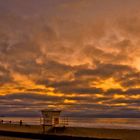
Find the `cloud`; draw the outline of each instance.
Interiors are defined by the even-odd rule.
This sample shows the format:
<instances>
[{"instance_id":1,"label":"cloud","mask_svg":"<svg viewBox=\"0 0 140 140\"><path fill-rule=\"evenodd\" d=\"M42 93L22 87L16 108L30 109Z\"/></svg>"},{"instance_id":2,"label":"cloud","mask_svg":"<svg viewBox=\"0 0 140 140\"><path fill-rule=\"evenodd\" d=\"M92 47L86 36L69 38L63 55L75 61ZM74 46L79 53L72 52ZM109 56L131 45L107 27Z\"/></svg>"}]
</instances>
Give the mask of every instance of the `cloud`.
<instances>
[{"instance_id":1,"label":"cloud","mask_svg":"<svg viewBox=\"0 0 140 140\"><path fill-rule=\"evenodd\" d=\"M128 36L133 37L133 36L137 37L139 35L140 31L139 32L140 27L139 22L140 24L140 20L135 14L134 16L124 17L126 18L121 18L118 20L118 24L119 28L121 28L122 33L126 35L124 36Z\"/></svg>"},{"instance_id":2,"label":"cloud","mask_svg":"<svg viewBox=\"0 0 140 140\"><path fill-rule=\"evenodd\" d=\"M82 69L76 72L78 73L74 74L77 76L85 76L83 75L96 76L94 77L99 76L101 78L117 77L119 75L131 72L132 70L133 72L133 68L126 65L109 64L99 63L96 67L95 69Z\"/></svg>"},{"instance_id":3,"label":"cloud","mask_svg":"<svg viewBox=\"0 0 140 140\"><path fill-rule=\"evenodd\" d=\"M131 95L140 94L140 88L130 88L124 93Z\"/></svg>"},{"instance_id":4,"label":"cloud","mask_svg":"<svg viewBox=\"0 0 140 140\"><path fill-rule=\"evenodd\" d=\"M108 89L110 90L106 91L106 94L112 95L113 94L123 94L125 92L121 89Z\"/></svg>"},{"instance_id":5,"label":"cloud","mask_svg":"<svg viewBox=\"0 0 140 140\"><path fill-rule=\"evenodd\" d=\"M39 110L43 108L52 108L59 107L69 113L82 114L84 113L90 116L89 112L95 116L120 116L119 113L123 116L133 113L137 115L140 111L136 108L139 104L139 85L140 72L139 61L140 61L139 52L139 16L127 15L128 10L120 16L115 14L118 10L121 14L121 8L118 8L120 3L112 2L108 5L105 1L101 3L90 1L89 2L76 0L78 1L64 2L55 2L57 1L41 2L39 5L47 3L51 8L45 8L45 12L43 14L35 15L35 9L27 16L24 12L16 15L12 14L0 14L1 21L0 22L0 93L1 105L0 110L5 109L3 113L18 114L23 114L35 110ZM104 12L109 8L114 9L112 12L108 11ZM106 5L103 11L102 7L104 4ZM114 8L115 3L118 5ZM43 7L40 11L44 11ZM107 13L111 14L104 16ZM104 19L105 16L107 20Z\"/></svg>"},{"instance_id":6,"label":"cloud","mask_svg":"<svg viewBox=\"0 0 140 140\"><path fill-rule=\"evenodd\" d=\"M83 94L95 94L99 93L99 94L103 92L103 90L99 88L88 88L90 87L86 88L71 88L73 87L70 88L66 87L68 88L63 87L62 89L58 89L60 88L56 89L56 91L60 91L64 93L70 93Z\"/></svg>"},{"instance_id":7,"label":"cloud","mask_svg":"<svg viewBox=\"0 0 140 140\"><path fill-rule=\"evenodd\" d=\"M31 112L26 116L31 115L39 115L39 111L44 108L49 106L50 105L59 105L63 103L63 98L53 96L49 96L44 94L45 95L41 95L34 93L27 93L23 92L25 93L13 93L1 96L0 97L1 102L0 105L0 111L4 113L1 114L14 114L14 116L18 115L19 114L23 114L22 111L25 112ZM36 114L34 113L35 111L36 113ZM4 107L4 111L3 109ZM14 113L15 111L15 115Z\"/></svg>"}]
</instances>

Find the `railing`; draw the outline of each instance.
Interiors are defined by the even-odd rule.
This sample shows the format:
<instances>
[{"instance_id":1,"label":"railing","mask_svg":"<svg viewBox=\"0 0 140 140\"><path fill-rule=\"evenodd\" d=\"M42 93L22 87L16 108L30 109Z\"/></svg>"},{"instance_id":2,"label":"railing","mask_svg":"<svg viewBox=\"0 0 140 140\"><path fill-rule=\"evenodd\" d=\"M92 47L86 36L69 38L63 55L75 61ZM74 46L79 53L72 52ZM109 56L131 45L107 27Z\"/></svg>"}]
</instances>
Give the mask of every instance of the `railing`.
<instances>
[{"instance_id":1,"label":"railing","mask_svg":"<svg viewBox=\"0 0 140 140\"><path fill-rule=\"evenodd\" d=\"M60 120L60 124L64 125L64 126L69 124L69 120L68 117L61 117Z\"/></svg>"},{"instance_id":2,"label":"railing","mask_svg":"<svg viewBox=\"0 0 140 140\"><path fill-rule=\"evenodd\" d=\"M17 124L21 126L23 125L23 121L22 120L18 121L10 121L0 120L0 124Z\"/></svg>"},{"instance_id":3,"label":"railing","mask_svg":"<svg viewBox=\"0 0 140 140\"><path fill-rule=\"evenodd\" d=\"M68 117L60 117L59 119L59 123L57 124L54 123L52 119L48 124L50 123L51 126L65 126L69 124L69 120ZM44 118L40 117L40 125L45 125L44 120Z\"/></svg>"}]
</instances>

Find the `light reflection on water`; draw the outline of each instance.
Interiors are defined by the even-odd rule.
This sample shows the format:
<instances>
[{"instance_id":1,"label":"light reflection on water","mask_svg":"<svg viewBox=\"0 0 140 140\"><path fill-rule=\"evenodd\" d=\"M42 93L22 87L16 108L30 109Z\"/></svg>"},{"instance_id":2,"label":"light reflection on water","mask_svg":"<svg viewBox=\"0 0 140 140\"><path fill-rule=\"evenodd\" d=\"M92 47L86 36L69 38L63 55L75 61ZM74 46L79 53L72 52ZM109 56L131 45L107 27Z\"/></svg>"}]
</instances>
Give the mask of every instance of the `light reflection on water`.
<instances>
[{"instance_id":1,"label":"light reflection on water","mask_svg":"<svg viewBox=\"0 0 140 140\"><path fill-rule=\"evenodd\" d=\"M77 127L84 127L101 128L121 128L136 129L140 129L140 118L75 118L69 117L68 120L68 126ZM20 120L22 120L24 124L40 125L41 121L40 123L40 118L38 117L0 117L0 120L9 121L16 122L14 123L19 123Z\"/></svg>"},{"instance_id":2,"label":"light reflection on water","mask_svg":"<svg viewBox=\"0 0 140 140\"><path fill-rule=\"evenodd\" d=\"M139 129L140 131L140 118L71 118L70 121L70 126L88 127L97 128L116 128L116 129L120 128L124 129L122 128L126 129L124 128L131 129Z\"/></svg>"}]
</instances>

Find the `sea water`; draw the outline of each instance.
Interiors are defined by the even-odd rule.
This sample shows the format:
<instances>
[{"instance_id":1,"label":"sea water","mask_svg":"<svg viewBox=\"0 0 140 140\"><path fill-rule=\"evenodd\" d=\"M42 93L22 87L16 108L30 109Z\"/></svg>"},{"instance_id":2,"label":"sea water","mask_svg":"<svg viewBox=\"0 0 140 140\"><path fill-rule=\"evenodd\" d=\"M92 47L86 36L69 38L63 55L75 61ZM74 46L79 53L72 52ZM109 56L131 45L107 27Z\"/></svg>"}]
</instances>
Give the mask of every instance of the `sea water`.
<instances>
[{"instance_id":1,"label":"sea water","mask_svg":"<svg viewBox=\"0 0 140 140\"><path fill-rule=\"evenodd\" d=\"M135 129L140 130L140 118L94 118L80 117L82 118L74 117L69 117L67 118L68 122L68 126L71 127L78 127L95 128L106 128L123 129ZM41 125L42 123L42 119L39 117L0 117L0 120L3 120L8 123L8 121L12 121L12 123L19 123L20 120L24 121L23 122L23 124L28 125ZM61 122L62 120L64 118L61 118Z\"/></svg>"}]
</instances>

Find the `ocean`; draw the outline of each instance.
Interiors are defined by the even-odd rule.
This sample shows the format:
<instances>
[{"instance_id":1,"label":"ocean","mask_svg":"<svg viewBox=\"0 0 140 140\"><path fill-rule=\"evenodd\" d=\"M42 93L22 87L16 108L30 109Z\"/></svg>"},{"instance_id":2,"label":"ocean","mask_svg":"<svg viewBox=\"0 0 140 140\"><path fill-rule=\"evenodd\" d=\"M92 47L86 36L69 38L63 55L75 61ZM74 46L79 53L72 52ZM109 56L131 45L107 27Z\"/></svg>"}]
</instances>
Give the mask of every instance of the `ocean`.
<instances>
[{"instance_id":1,"label":"ocean","mask_svg":"<svg viewBox=\"0 0 140 140\"><path fill-rule=\"evenodd\" d=\"M133 129L140 130L140 118L85 118L81 117L83 118L73 117L69 117L67 118L68 120L68 125L66 126L73 127L78 127L95 128L110 128L119 129L117 128L122 129ZM3 120L7 122L12 121L12 123L19 123L20 120L24 121L23 122L23 124L30 125L38 125L42 124L41 118L37 117L0 117L0 120ZM63 118L61 118L60 117L61 123Z\"/></svg>"}]
</instances>

